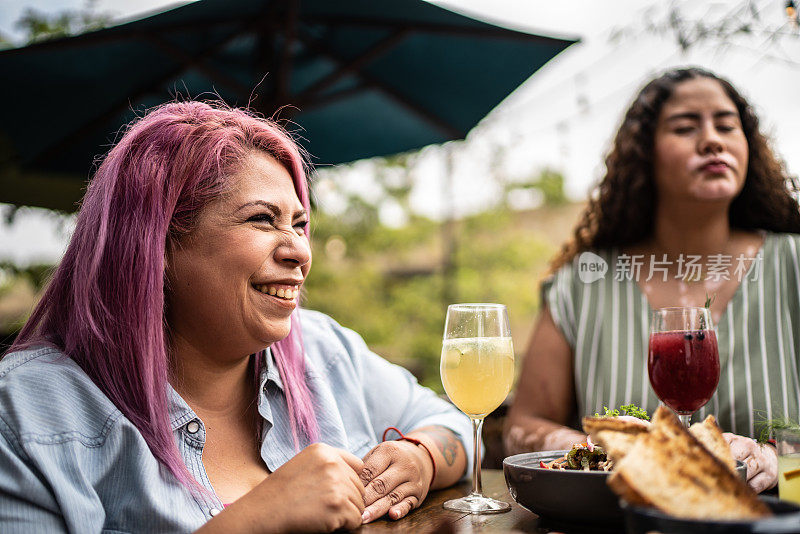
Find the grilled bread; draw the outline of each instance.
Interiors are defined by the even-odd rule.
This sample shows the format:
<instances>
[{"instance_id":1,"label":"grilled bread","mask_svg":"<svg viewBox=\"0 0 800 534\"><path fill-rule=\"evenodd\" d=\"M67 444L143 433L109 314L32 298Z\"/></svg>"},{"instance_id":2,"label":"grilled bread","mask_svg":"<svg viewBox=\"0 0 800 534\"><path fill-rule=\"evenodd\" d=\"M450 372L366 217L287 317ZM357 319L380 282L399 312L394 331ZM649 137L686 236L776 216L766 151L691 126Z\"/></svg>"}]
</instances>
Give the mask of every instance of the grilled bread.
<instances>
[{"instance_id":1,"label":"grilled bread","mask_svg":"<svg viewBox=\"0 0 800 534\"><path fill-rule=\"evenodd\" d=\"M673 413L665 407L660 407L653 418L653 424L648 432L640 433L627 454L616 462L608 483L613 491L631 503L654 507L668 514L683 518L729 520L754 519L772 515L766 505L759 500L754 492L731 471L729 467L710 452L701 442L688 432Z\"/></svg>"},{"instance_id":2,"label":"grilled bread","mask_svg":"<svg viewBox=\"0 0 800 534\"><path fill-rule=\"evenodd\" d=\"M622 419L615 417L584 417L582 422L584 431L589 434L592 441L602 446L608 457L616 462L626 455L635 442L637 436L648 431L648 423Z\"/></svg>"},{"instance_id":3,"label":"grilled bread","mask_svg":"<svg viewBox=\"0 0 800 534\"><path fill-rule=\"evenodd\" d=\"M634 435L647 431L649 427L649 423L638 419L627 417L584 417L582 423L584 431L590 434L597 431L604 430L608 430L628 433Z\"/></svg>"},{"instance_id":4,"label":"grilled bread","mask_svg":"<svg viewBox=\"0 0 800 534\"><path fill-rule=\"evenodd\" d=\"M703 444L706 448L710 452L733 472L736 473L736 463L730 451L730 447L723 437L721 429L719 428L713 415L709 415L702 423L695 423L690 426L689 431L695 438Z\"/></svg>"}]
</instances>

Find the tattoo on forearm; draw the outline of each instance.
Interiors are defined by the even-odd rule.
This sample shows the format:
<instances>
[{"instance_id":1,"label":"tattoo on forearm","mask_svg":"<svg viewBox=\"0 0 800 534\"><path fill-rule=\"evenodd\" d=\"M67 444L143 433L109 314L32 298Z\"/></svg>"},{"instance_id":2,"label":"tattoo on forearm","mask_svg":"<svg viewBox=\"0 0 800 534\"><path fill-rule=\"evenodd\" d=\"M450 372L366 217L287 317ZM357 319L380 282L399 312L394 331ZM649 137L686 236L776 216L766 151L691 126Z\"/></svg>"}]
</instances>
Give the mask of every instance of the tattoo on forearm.
<instances>
[{"instance_id":1,"label":"tattoo on forearm","mask_svg":"<svg viewBox=\"0 0 800 534\"><path fill-rule=\"evenodd\" d=\"M458 454L460 443L452 431L444 427L437 427L433 426L420 430L432 439L443 456L448 466L452 466L455 462Z\"/></svg>"}]
</instances>

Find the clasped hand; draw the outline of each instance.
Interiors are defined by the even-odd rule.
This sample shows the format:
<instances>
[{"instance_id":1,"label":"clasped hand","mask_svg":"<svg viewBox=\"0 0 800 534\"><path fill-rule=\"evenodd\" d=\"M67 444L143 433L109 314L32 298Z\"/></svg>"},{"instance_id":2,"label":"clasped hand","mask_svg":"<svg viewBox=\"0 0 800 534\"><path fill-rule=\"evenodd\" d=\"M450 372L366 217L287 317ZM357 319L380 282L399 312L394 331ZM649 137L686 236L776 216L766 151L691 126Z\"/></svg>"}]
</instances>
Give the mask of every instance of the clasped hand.
<instances>
[{"instance_id":1,"label":"clasped hand","mask_svg":"<svg viewBox=\"0 0 800 534\"><path fill-rule=\"evenodd\" d=\"M758 443L750 438L725 432L723 436L729 446L734 459L743 461L747 469L747 484L758 493L771 488L777 484L777 451L771 445Z\"/></svg>"},{"instance_id":2,"label":"clasped hand","mask_svg":"<svg viewBox=\"0 0 800 534\"><path fill-rule=\"evenodd\" d=\"M406 441L389 441L377 445L362 460L346 451L319 443L308 446L205 526L201 532L226 532L239 531L246 525L250 532L330 532L340 529L352 529L387 514L393 519L399 519L421 503L427 494L433 471L432 460L421 447ZM270 516L265 524L265 512Z\"/></svg>"},{"instance_id":3,"label":"clasped hand","mask_svg":"<svg viewBox=\"0 0 800 534\"><path fill-rule=\"evenodd\" d=\"M419 445L406 441L387 441L375 446L363 459L363 468L359 476L365 487L364 503L366 507L362 516L362 522L367 523L382 516L388 512L390 518L396 520L404 516L422 503L429 489L433 468L430 457Z\"/></svg>"}]
</instances>

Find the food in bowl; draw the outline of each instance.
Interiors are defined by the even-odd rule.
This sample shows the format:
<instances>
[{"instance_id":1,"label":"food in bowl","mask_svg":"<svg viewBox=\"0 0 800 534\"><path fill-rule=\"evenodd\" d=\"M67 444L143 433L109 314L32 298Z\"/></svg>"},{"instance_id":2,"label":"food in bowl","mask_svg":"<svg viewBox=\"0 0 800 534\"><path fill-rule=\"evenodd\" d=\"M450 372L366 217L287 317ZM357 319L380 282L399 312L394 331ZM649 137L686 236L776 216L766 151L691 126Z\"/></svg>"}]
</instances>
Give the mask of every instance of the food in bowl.
<instances>
[{"instance_id":1,"label":"food in bowl","mask_svg":"<svg viewBox=\"0 0 800 534\"><path fill-rule=\"evenodd\" d=\"M609 471L613 465L602 448L595 445L590 440L586 443L574 444L566 454L547 463L540 461L539 467L547 469L567 470L600 471Z\"/></svg>"}]
</instances>

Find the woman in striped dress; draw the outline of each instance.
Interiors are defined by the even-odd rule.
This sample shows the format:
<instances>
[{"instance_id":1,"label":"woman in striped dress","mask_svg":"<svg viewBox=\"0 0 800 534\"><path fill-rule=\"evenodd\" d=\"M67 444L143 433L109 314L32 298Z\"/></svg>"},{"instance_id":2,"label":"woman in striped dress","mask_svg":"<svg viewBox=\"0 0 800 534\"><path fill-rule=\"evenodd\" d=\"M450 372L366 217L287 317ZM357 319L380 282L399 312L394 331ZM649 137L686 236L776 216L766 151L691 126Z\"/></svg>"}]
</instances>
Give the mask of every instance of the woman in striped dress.
<instances>
[{"instance_id":1,"label":"woman in striped dress","mask_svg":"<svg viewBox=\"0 0 800 534\"><path fill-rule=\"evenodd\" d=\"M575 231L553 263L552 275L542 283L542 305L506 426L505 441L508 453L567 448L585 436L568 426L582 416L632 402L651 411L659 404L648 382L646 359L650 311L667 306L703 306L708 295L714 297L711 313L718 332L721 373L717 393L694 418L715 414L736 457L748 465L748 482L759 491L776 485L777 460L774 448L755 444L760 423L776 418L800 419L800 378L797 371L800 340L800 210L790 191L787 173L760 132L754 110L730 83L700 68L672 70L646 84L628 110L606 161L607 171Z\"/></svg>"}]
</instances>

